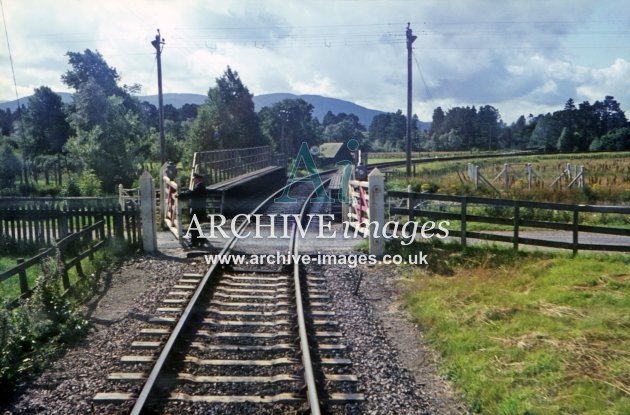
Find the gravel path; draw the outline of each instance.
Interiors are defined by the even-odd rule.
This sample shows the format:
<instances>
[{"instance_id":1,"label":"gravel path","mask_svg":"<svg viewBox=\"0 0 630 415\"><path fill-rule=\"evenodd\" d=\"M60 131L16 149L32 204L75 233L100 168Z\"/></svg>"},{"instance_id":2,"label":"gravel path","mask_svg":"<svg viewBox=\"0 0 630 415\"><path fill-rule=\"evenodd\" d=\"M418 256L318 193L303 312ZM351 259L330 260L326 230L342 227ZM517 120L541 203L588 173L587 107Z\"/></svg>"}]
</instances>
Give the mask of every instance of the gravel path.
<instances>
[{"instance_id":1,"label":"gravel path","mask_svg":"<svg viewBox=\"0 0 630 415\"><path fill-rule=\"evenodd\" d=\"M340 266L309 270L325 276L346 344L350 347L354 373L358 375L361 383L358 390L366 396L364 407L368 414L462 414L466 411L447 383L437 373L434 354L426 347L416 326L407 319L399 300L398 277L393 266L356 269ZM0 410L6 414L70 414L117 413L114 406L93 405L92 399L97 392L111 390L111 383L106 379L108 374L120 370L118 361L155 311L171 286L186 272L203 272L203 264L185 258L182 249L175 248L161 254L130 259L124 263L121 269L104 278L100 290L86 310L93 327L84 343L71 348L38 377L12 402ZM363 274L361 284L355 296L359 273Z\"/></svg>"}]
</instances>

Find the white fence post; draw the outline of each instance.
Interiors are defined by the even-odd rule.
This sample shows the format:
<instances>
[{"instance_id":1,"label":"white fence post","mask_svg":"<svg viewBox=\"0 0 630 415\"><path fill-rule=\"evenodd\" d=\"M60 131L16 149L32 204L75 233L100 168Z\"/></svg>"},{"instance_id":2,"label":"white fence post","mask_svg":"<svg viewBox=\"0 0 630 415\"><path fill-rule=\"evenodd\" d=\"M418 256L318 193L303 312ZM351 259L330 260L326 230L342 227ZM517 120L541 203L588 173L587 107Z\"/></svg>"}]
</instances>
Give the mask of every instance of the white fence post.
<instances>
[{"instance_id":1,"label":"white fence post","mask_svg":"<svg viewBox=\"0 0 630 415\"><path fill-rule=\"evenodd\" d=\"M385 238L383 237L384 223L384 182L385 176L376 167L368 176L369 213L370 222L376 223L376 228L369 235L369 251L371 255L376 255L379 259L384 255L385 249Z\"/></svg>"},{"instance_id":2,"label":"white fence post","mask_svg":"<svg viewBox=\"0 0 630 415\"><path fill-rule=\"evenodd\" d=\"M141 200L140 205L141 209L142 237L143 248L145 252L153 252L157 251L157 237L155 215L156 208L155 203L155 189L152 176L146 171L140 176L140 196Z\"/></svg>"}]
</instances>

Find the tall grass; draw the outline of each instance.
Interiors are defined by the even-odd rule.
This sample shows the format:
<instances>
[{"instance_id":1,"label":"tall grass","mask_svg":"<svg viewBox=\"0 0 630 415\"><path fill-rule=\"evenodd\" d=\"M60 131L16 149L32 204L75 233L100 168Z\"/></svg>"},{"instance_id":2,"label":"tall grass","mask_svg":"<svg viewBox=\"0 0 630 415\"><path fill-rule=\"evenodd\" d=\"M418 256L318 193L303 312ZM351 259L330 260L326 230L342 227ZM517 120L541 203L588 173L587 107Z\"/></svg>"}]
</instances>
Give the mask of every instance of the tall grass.
<instances>
[{"instance_id":1,"label":"tall grass","mask_svg":"<svg viewBox=\"0 0 630 415\"><path fill-rule=\"evenodd\" d=\"M572 258L564 254L514 252L509 249L475 247L463 250L453 247L426 247L422 250L429 253L429 269L410 271L406 299L412 316L425 330L430 341L443 357L443 371L463 394L472 412L495 414L630 414L630 269L630 256L589 255Z\"/></svg>"},{"instance_id":2,"label":"tall grass","mask_svg":"<svg viewBox=\"0 0 630 415\"><path fill-rule=\"evenodd\" d=\"M600 153L596 154L528 156L508 157L499 161L490 159L474 160L473 164L479 165L481 174L491 182L501 171L505 163L510 164L509 187L506 191L503 187L503 177L494 184L502 197L531 200L573 203L630 203L630 152L619 153ZM402 180L387 184L389 188L404 190L409 183L415 191L420 191L424 187L436 188L438 193L465 195L475 195L499 197L495 190L482 184L476 190L467 175L467 162L438 162L417 166L415 177L409 181ZM583 165L585 169L585 188L579 189L575 186L568 188L568 180L564 179L557 186L549 186L562 172L568 163L575 165ZM525 167L525 163L531 163L535 176L530 190Z\"/></svg>"}]
</instances>

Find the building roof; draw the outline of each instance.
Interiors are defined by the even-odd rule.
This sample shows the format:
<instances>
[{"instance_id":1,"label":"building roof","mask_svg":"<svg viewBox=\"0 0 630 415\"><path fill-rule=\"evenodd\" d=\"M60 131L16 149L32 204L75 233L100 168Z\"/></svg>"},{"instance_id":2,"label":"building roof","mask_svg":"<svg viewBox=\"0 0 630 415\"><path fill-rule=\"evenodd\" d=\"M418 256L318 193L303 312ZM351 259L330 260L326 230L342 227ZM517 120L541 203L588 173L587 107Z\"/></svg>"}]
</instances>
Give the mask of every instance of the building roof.
<instances>
[{"instance_id":1,"label":"building roof","mask_svg":"<svg viewBox=\"0 0 630 415\"><path fill-rule=\"evenodd\" d=\"M344 143L332 142L324 143L319 146L319 158L335 158L343 147L344 147Z\"/></svg>"}]
</instances>

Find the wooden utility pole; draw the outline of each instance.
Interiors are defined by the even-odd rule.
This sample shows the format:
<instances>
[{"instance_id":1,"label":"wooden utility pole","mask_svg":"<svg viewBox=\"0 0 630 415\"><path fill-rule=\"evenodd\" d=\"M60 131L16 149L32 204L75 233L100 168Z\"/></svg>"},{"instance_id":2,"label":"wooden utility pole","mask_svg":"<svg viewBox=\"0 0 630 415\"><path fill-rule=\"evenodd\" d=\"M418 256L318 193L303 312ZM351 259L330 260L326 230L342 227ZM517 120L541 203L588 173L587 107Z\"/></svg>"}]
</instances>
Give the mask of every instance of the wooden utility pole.
<instances>
[{"instance_id":1,"label":"wooden utility pole","mask_svg":"<svg viewBox=\"0 0 630 415\"><path fill-rule=\"evenodd\" d=\"M165 150L164 120L163 104L162 83L161 57L162 47L165 43L161 37L160 30L157 28L157 34L151 44L156 50L157 63L158 83L159 116L160 147L160 153L161 165L164 165L166 161Z\"/></svg>"},{"instance_id":2,"label":"wooden utility pole","mask_svg":"<svg viewBox=\"0 0 630 415\"><path fill-rule=\"evenodd\" d=\"M406 174L407 178L411 178L411 164L412 142L411 134L412 118L412 43L416 40L417 36L412 36L412 31L410 27L410 23L408 23L406 33L408 57L407 62L408 79L407 92L407 118L406 141Z\"/></svg>"}]
</instances>

